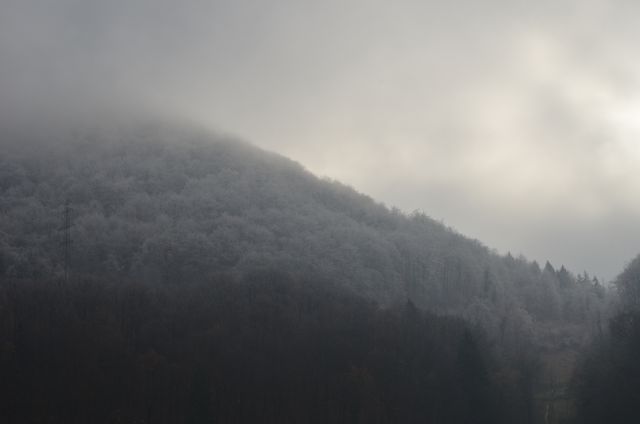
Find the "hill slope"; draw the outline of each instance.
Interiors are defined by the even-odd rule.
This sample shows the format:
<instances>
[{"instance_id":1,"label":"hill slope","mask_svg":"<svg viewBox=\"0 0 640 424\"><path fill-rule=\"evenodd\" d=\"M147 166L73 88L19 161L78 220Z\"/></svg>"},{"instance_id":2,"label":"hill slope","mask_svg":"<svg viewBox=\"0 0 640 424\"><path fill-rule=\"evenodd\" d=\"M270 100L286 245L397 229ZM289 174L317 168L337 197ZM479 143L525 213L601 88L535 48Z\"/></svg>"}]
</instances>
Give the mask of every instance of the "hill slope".
<instances>
[{"instance_id":1,"label":"hill slope","mask_svg":"<svg viewBox=\"0 0 640 424\"><path fill-rule=\"evenodd\" d=\"M150 126L116 131L92 131L45 137L3 136L3 155L0 162L0 277L29 278L63 275L65 252L63 245L65 204L69 205L71 225L70 269L73 275L98 275L121 280L139 280L177 284L205 280L221 272L239 275L269 269L326 281L386 305L412 300L416 305L440 312L454 313L483 324L493 336L504 338L509 332L528 335L533 329L532 322L565 321L586 324L597 316L602 289L585 275L577 278L562 268L559 272L548 264L543 270L521 258L500 257L478 242L464 237L423 214L408 215L388 208L340 183L318 179L291 160L227 138L186 129Z\"/></svg>"},{"instance_id":2,"label":"hill slope","mask_svg":"<svg viewBox=\"0 0 640 424\"><path fill-rule=\"evenodd\" d=\"M255 422L257 417L270 417L266 422L352 422L378 416L378 422L421 422L428 418L448 422L468 422L470 415L487 422L537 422L560 400L546 394L563 393L577 354L594 331L599 331L605 293L599 283L585 274L576 276L564 269L497 254L420 213L407 214L391 209L337 182L318 179L292 161L241 142L183 127L150 125L114 130L63 132L2 132L0 138L0 320L0 371L6 378L0 388L3 413L17 423L49 416L55 422L85 422L99 404L107 423L120 413L132 420L171 422ZM288 377L305 374L311 385ZM244 404L228 408L233 399L243 399ZM59 373L76 369L72 379ZM423 309L458 318L432 315ZM69 383L58 393L60 381Z\"/></svg>"}]
</instances>

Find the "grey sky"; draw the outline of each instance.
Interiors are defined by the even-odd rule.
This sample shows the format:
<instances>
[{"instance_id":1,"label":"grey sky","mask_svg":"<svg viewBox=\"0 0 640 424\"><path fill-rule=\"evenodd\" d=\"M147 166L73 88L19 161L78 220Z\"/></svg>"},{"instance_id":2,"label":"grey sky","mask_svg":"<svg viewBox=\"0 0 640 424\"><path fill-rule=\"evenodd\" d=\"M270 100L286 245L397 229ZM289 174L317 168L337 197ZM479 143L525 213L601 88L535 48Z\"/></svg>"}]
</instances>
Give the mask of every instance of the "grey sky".
<instances>
[{"instance_id":1,"label":"grey sky","mask_svg":"<svg viewBox=\"0 0 640 424\"><path fill-rule=\"evenodd\" d=\"M87 119L108 114L128 115L144 110L183 117L234 134L298 160L315 173L338 179L386 203L407 210L419 209L502 252L508 251L612 278L640 248L640 56L637 51L639 7L632 1L423 1L328 1L83 0L0 0L0 114L9 119L74 118Z\"/></svg>"}]
</instances>

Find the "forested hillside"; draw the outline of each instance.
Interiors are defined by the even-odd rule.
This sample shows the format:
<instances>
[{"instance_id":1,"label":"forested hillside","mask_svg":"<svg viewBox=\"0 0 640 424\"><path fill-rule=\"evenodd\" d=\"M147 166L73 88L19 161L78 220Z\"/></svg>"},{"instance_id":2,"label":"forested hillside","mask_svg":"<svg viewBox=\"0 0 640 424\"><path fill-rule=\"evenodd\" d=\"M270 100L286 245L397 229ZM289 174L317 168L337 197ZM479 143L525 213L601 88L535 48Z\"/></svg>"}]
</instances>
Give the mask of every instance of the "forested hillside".
<instances>
[{"instance_id":1,"label":"forested hillside","mask_svg":"<svg viewBox=\"0 0 640 424\"><path fill-rule=\"evenodd\" d=\"M218 271L241 273L273 267L297 275L320 276L384 304L402 302L409 298L417 305L439 311L453 311L486 320L483 314L510 313L522 322L560 320L584 323L596 314L601 287L586 275L574 276L563 268L557 271L548 263L544 269L524 259L498 256L478 242L466 238L421 213L406 214L385 207L339 183L319 180L294 162L239 142L185 130L139 128L125 132L93 132L39 139L3 140L3 154L0 160L1 219L0 226L0 276L24 278L62 276L65 263L63 247L65 204L69 204L71 232L70 269L74 275L100 275L122 280L131 279L173 284L205 280Z\"/></svg>"},{"instance_id":2,"label":"forested hillside","mask_svg":"<svg viewBox=\"0 0 640 424\"><path fill-rule=\"evenodd\" d=\"M585 273L577 275L548 263L542 268L536 262L500 255L421 213L407 214L391 209L337 182L318 179L297 163L228 138L182 128L139 127L121 130L34 135L35 133L3 134L0 160L0 280L2 284L4 370L20 370L12 361L31 359L45 369L56 366L49 358L37 359L50 345L30 345L45 333L62 337L46 343L64 343L55 349L72 349L64 344L79 336L84 344L75 353L100 350L90 331L112 333L118 366L156 370L157 364L170 364L161 372L164 383L181 392L180 387L193 387L197 403L199 384L205 384L205 417L216 416L221 422L256 422L260 402L273 408L278 401L252 397L250 393L240 396L258 409L241 418L229 409L210 410L213 385L191 380L197 363L213 379L219 369L193 358L211 351L193 348L195 356L179 360L174 343L148 341L196 331L188 337L232 344L236 323L248 318L237 311L219 311L237 305L245 295L262 305L244 310L248 314L276 314L283 320L256 323L296 332L286 315L299 320L305 335L329 331L320 322L331 314L333 292L354 301L354 313L366 318L344 321L334 344L350 352L317 390L328 390L327 386L348 391L353 378L363 384L348 396L357 396L366 406L352 413L340 406L341 401L301 391L301 401L318 408L331 404L331 417L317 422L413 422L414 418L397 419L398 408L406 407L386 391L408 382L383 372L384 350L375 346L393 333L405 308L461 318L466 324L428 315L416 320L425 328L408 337L424 333L436 349L431 364L443 364L448 373L456 368L445 360L466 338L481 346L484 370L472 384L495 385L492 400L502 397L502 416L519 417L518 422L534 422L536 405L533 390L544 383L546 355L577 350L600 329L606 293L600 283ZM279 305L281 289L260 287L259 281L289 281L296 286L322 287L321 317L306 314L303 306L314 297L296 292L294 305ZM170 305L170 299L196 295L207 286L231 287L228 304L203 299ZM246 336L244 350L255 344L277 359L280 349L262 340L266 332L254 328ZM419 341L390 340L397 361L403 349L415 349L413 360L426 361ZM410 396L427 396L437 386L438 374L424 375L423 386L406 389ZM297 414L294 407L269 410L272 422L315 422L277 414ZM169 391L140 402L152 403L147 422L159 413L154 405L170 408L157 396L171 396ZM429 414L449 414L436 408L420 411L417 403L407 409L416 420ZM67 320L86 320L71 336L57 327ZM176 423L186 419L187 400L175 401ZM311 340L287 339L306 358ZM175 305L201 312L175 318ZM487 417L496 415L493 400L484 402ZM130 418L145 415L138 406L127 409ZM39 407L45 410L57 401L46 396ZM142 303L134 320L129 301ZM235 287L251 281L255 291ZM204 322L203 334L189 326ZM81 422L59 414L59 422ZM362 417L370 413L383 418L374 421ZM230 379L255 387L256 381ZM45 297L39 305L29 294ZM369 389L368 380L384 388ZM297 391L295 382L280 382ZM151 369L136 361L152 361ZM432 328L442 326L445 337Z\"/></svg>"}]
</instances>

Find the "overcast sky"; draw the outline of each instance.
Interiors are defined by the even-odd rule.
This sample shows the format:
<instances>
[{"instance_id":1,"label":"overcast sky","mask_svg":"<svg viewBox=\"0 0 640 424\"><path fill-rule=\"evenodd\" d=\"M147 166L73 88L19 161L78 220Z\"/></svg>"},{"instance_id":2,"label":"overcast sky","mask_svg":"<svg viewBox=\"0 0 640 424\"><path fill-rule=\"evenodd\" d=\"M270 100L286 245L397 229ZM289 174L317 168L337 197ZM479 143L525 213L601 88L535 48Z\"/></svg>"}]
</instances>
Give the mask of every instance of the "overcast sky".
<instances>
[{"instance_id":1,"label":"overcast sky","mask_svg":"<svg viewBox=\"0 0 640 424\"><path fill-rule=\"evenodd\" d=\"M283 1L203 0L0 0L0 114L11 119L86 118L111 113L132 114L141 109L186 118L238 136L297 160L317 174L338 179L390 205L409 211L418 209L501 252L507 251L611 279L640 249L640 50L640 5L635 1L535 1L287 0Z\"/></svg>"}]
</instances>

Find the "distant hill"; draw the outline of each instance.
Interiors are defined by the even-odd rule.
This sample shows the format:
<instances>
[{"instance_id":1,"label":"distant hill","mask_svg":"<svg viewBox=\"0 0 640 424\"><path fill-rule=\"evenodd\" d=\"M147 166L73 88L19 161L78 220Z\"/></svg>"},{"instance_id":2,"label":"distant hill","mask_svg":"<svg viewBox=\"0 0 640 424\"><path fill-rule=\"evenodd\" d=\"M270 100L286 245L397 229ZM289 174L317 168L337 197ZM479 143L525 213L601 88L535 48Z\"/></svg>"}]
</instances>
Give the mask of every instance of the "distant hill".
<instances>
[{"instance_id":1,"label":"distant hill","mask_svg":"<svg viewBox=\"0 0 640 424\"><path fill-rule=\"evenodd\" d=\"M500 256L477 241L467 238L422 213L407 214L391 209L341 183L317 178L295 162L231 138L177 126L141 126L115 130L90 130L42 135L6 133L1 137L3 153L0 159L0 276L15 278L63 277L65 264L64 229L65 204L70 214L70 270L72 276L101 276L111 279L177 284L205 281L220 272L240 275L274 269L295 276L322 280L385 305L403 303L409 299L420 308L459 315L482 325L496 341L516 334L530 337L540 323L553 321L574 322L587 329L595 321L603 293L602 287L586 275L576 277L563 268L557 271L549 263L544 269L522 258Z\"/></svg>"},{"instance_id":2,"label":"distant hill","mask_svg":"<svg viewBox=\"0 0 640 424\"><path fill-rule=\"evenodd\" d=\"M0 131L0 376L0 414L12 422L227 422L231 423L282 422L432 422L465 423L560 422L562 415L548 413L556 409L571 418L571 398L565 396L577 357L593 334L601 335L608 294L596 279L508 255L502 256L421 213L408 214L389 208L338 182L319 179L295 162L237 140L183 126L150 124L97 130Z\"/></svg>"}]
</instances>

